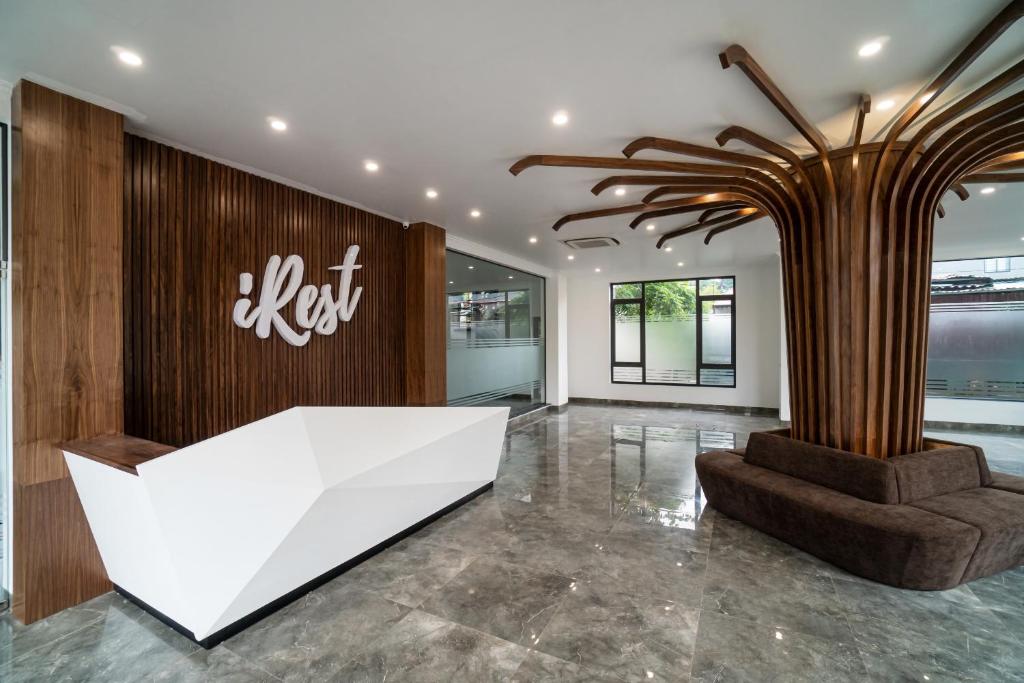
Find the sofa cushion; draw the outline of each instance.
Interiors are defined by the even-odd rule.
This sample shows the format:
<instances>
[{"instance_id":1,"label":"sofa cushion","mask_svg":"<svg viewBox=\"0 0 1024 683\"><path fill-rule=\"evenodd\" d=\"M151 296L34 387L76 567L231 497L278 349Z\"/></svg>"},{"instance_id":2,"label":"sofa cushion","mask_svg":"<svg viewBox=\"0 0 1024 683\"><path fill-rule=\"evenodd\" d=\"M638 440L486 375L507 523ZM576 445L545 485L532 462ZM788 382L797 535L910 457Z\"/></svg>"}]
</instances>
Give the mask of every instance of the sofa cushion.
<instances>
[{"instance_id":1,"label":"sofa cushion","mask_svg":"<svg viewBox=\"0 0 1024 683\"><path fill-rule=\"evenodd\" d=\"M958 585L982 534L975 526L908 505L884 505L871 502L752 464L732 453L708 452L697 456L696 465L702 488L712 506L725 514L858 575L891 585L922 590L946 589Z\"/></svg>"},{"instance_id":2,"label":"sofa cushion","mask_svg":"<svg viewBox=\"0 0 1024 683\"><path fill-rule=\"evenodd\" d=\"M979 446L929 437L925 441L926 448L931 449L944 446L955 446L967 448L974 452L977 460L981 485L986 486L990 485L992 478L992 474L989 468L983 449Z\"/></svg>"},{"instance_id":3,"label":"sofa cushion","mask_svg":"<svg viewBox=\"0 0 1024 683\"><path fill-rule=\"evenodd\" d=\"M1007 491L1019 494L1024 496L1024 477L1023 477L996 472L991 474L992 482L988 485L993 488Z\"/></svg>"},{"instance_id":4,"label":"sofa cushion","mask_svg":"<svg viewBox=\"0 0 1024 683\"><path fill-rule=\"evenodd\" d=\"M943 495L918 501L909 506L935 513L970 525L978 529L981 534L977 549L966 570L963 580L968 581L1000 572L1024 564L1024 495L989 487L983 487Z\"/></svg>"},{"instance_id":5,"label":"sofa cushion","mask_svg":"<svg viewBox=\"0 0 1024 683\"><path fill-rule=\"evenodd\" d=\"M932 497L983 486L977 453L969 446L942 444L938 448L894 457L887 460L894 469L899 491L899 502L905 504Z\"/></svg>"},{"instance_id":6,"label":"sofa cushion","mask_svg":"<svg viewBox=\"0 0 1024 683\"><path fill-rule=\"evenodd\" d=\"M747 463L820 485L873 503L894 504L899 503L899 492L894 471L889 462L788 438L777 432L755 432L750 435L744 457Z\"/></svg>"}]
</instances>

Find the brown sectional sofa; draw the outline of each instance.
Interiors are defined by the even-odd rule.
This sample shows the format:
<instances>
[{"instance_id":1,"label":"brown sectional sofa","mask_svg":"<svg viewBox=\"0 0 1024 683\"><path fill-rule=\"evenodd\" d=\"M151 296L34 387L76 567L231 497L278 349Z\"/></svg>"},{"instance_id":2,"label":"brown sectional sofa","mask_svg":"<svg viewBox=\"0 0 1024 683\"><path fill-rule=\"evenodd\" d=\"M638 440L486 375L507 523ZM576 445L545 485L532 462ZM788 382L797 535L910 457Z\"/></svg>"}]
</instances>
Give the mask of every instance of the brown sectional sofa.
<instances>
[{"instance_id":1,"label":"brown sectional sofa","mask_svg":"<svg viewBox=\"0 0 1024 683\"><path fill-rule=\"evenodd\" d=\"M894 586L923 590L945 589L1024 564L1024 478L990 472L981 448L930 439L926 451L880 460L790 439L787 430L751 434L746 450L708 452L697 456L696 467L706 497L715 509L857 575Z\"/></svg>"}]
</instances>

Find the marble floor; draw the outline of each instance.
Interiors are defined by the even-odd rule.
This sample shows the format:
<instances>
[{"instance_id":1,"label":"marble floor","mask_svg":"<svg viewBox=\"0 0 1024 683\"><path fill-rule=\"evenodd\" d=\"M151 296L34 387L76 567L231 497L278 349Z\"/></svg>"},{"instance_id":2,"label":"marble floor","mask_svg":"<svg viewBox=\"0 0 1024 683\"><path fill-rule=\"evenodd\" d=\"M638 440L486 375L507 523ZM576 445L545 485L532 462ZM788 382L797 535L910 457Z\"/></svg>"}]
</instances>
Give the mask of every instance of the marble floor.
<instances>
[{"instance_id":1,"label":"marble floor","mask_svg":"<svg viewBox=\"0 0 1024 683\"><path fill-rule=\"evenodd\" d=\"M696 452L744 445L750 432L778 426L774 419L682 410L576 405L509 433L495 489L208 652L204 651L112 593L27 627L0 617L0 681L446 681L1024 681L1024 568L942 593L900 591L859 579L706 508L692 467ZM994 469L1024 475L1024 436L942 433L942 437L982 444Z\"/></svg>"}]
</instances>

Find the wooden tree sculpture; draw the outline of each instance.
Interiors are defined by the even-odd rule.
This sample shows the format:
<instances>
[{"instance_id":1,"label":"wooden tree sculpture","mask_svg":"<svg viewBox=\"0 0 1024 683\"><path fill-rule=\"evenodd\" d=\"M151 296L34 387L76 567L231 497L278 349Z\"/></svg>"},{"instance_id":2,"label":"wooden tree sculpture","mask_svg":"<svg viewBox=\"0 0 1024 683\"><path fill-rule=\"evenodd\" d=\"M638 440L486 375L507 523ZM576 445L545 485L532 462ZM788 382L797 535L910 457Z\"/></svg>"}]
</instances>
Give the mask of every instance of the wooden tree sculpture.
<instances>
[{"instance_id":1,"label":"wooden tree sculpture","mask_svg":"<svg viewBox=\"0 0 1024 683\"><path fill-rule=\"evenodd\" d=\"M803 159L786 147L741 126L729 126L715 138L720 147L735 139L758 149L764 157L660 138L643 137L625 146L623 158L528 155L510 167L513 176L535 165L656 172L660 174L618 175L603 180L592 189L593 194L624 185L655 186L640 203L567 215L553 224L556 231L568 222L621 214L638 214L629 225L633 228L650 218L700 212L697 221L661 235L657 244L707 229L705 244L716 235L767 215L780 234L790 379L793 438L880 458L921 450L934 214L945 214L938 200L949 190L966 200L964 184L1021 181L1024 174L1000 172L1024 168L1024 91L988 103L1024 75L1024 60L925 119L922 115L953 81L1024 13L1024 0L1010 2L949 64L888 128L880 142L861 143L863 124L871 105L868 95L860 96L850 147L834 150L820 132L802 115L742 46L732 45L719 56L724 69L736 64L813 148L817 154ZM710 160L716 163L634 159L645 149Z\"/></svg>"}]
</instances>

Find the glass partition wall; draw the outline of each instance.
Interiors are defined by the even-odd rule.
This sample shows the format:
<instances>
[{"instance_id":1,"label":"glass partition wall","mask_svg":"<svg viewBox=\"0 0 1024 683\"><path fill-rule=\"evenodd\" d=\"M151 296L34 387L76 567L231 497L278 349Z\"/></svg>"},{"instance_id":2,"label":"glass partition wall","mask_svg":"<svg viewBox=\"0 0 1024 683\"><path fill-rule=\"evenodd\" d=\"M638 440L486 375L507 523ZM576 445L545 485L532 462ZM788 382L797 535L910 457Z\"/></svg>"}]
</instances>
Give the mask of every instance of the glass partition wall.
<instances>
[{"instance_id":1,"label":"glass partition wall","mask_svg":"<svg viewBox=\"0 0 1024 683\"><path fill-rule=\"evenodd\" d=\"M447 391L449 405L510 406L513 416L545 403L545 332L544 328L545 278L449 250L447 256Z\"/></svg>"}]
</instances>

